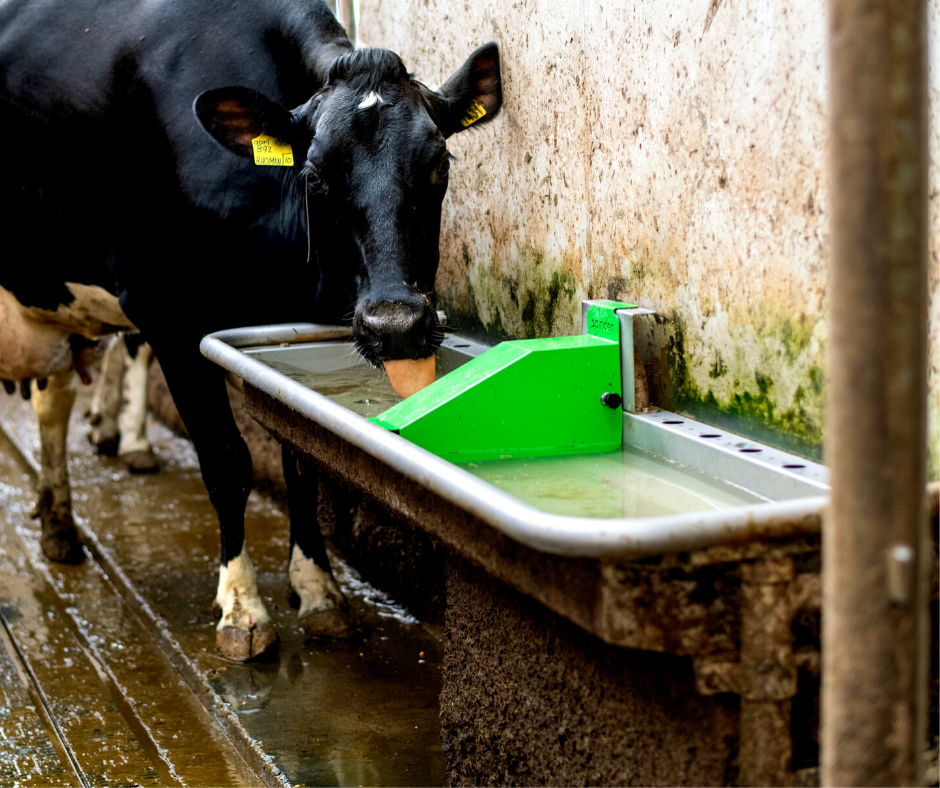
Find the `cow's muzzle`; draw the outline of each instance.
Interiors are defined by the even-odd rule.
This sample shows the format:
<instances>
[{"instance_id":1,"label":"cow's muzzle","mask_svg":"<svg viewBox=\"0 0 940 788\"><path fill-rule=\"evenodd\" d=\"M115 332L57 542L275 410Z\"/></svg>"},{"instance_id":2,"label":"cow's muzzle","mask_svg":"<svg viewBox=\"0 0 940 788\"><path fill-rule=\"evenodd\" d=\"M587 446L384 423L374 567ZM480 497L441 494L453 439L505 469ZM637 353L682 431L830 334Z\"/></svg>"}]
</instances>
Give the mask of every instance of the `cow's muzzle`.
<instances>
[{"instance_id":1,"label":"cow's muzzle","mask_svg":"<svg viewBox=\"0 0 940 788\"><path fill-rule=\"evenodd\" d=\"M417 293L413 298L397 301L377 301L367 303L357 310L354 322L354 330L357 348L366 359L377 365L386 360L399 359L417 359L429 357L440 344L443 337L438 324L435 312L426 298Z\"/></svg>"}]
</instances>

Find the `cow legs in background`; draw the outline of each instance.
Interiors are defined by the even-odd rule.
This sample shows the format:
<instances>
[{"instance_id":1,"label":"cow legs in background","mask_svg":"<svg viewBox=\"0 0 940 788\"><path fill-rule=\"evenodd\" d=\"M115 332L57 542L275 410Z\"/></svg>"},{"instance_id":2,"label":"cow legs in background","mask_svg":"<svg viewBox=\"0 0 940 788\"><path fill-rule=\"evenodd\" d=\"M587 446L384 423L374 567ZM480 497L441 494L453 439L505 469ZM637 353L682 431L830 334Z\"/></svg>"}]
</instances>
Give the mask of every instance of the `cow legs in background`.
<instances>
[{"instance_id":1,"label":"cow legs in background","mask_svg":"<svg viewBox=\"0 0 940 788\"><path fill-rule=\"evenodd\" d=\"M80 563L85 556L73 521L67 459L67 438L69 417L76 397L77 375L71 370L50 376L44 389L33 383L32 392L32 403L38 418L41 447L41 470L39 478L37 507L42 527L41 544L44 555L51 560L66 563Z\"/></svg>"},{"instance_id":2,"label":"cow legs in background","mask_svg":"<svg viewBox=\"0 0 940 788\"><path fill-rule=\"evenodd\" d=\"M291 530L289 575L291 588L299 600L299 622L308 635L336 639L346 639L360 632L360 625L333 576L317 517L318 480L316 471L285 446L282 449L283 468L288 488Z\"/></svg>"},{"instance_id":3,"label":"cow legs in background","mask_svg":"<svg viewBox=\"0 0 940 788\"><path fill-rule=\"evenodd\" d=\"M118 421L120 436L119 457L128 467L132 473L150 473L158 470L158 463L146 435L147 391L148 369L153 354L150 345L140 339L139 335L124 335L124 342L128 351L128 360L125 371L122 389L122 405Z\"/></svg>"},{"instance_id":4,"label":"cow legs in background","mask_svg":"<svg viewBox=\"0 0 940 788\"><path fill-rule=\"evenodd\" d=\"M118 414L120 410L126 350L121 337L116 336L103 357L101 364L101 374L95 387L89 412L91 428L88 433L88 438L100 454L115 455L119 449L120 437L118 422Z\"/></svg>"},{"instance_id":5,"label":"cow legs in background","mask_svg":"<svg viewBox=\"0 0 940 788\"><path fill-rule=\"evenodd\" d=\"M147 473L158 471L158 463L146 435L146 407L148 369L152 354L150 346L137 334L120 336L108 350L102 363L102 373L95 391L90 410L92 428L89 432L89 439L98 449L99 453L112 455L116 453L132 473Z\"/></svg>"}]
</instances>

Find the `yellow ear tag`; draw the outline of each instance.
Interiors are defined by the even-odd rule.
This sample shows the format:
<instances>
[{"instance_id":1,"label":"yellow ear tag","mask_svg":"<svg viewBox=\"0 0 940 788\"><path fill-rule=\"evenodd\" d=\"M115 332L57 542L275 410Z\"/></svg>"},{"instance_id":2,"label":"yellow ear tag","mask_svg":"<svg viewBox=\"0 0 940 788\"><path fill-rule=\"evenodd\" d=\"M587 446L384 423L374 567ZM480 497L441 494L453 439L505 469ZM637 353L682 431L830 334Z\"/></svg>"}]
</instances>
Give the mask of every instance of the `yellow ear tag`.
<instances>
[{"instance_id":1,"label":"yellow ear tag","mask_svg":"<svg viewBox=\"0 0 940 788\"><path fill-rule=\"evenodd\" d=\"M291 146L266 134L262 134L252 140L255 165L270 166L293 166L294 160Z\"/></svg>"},{"instance_id":2,"label":"yellow ear tag","mask_svg":"<svg viewBox=\"0 0 940 788\"><path fill-rule=\"evenodd\" d=\"M474 100L469 107L465 116L461 121L461 122L464 127L468 127L487 114L485 110L479 101Z\"/></svg>"}]
</instances>

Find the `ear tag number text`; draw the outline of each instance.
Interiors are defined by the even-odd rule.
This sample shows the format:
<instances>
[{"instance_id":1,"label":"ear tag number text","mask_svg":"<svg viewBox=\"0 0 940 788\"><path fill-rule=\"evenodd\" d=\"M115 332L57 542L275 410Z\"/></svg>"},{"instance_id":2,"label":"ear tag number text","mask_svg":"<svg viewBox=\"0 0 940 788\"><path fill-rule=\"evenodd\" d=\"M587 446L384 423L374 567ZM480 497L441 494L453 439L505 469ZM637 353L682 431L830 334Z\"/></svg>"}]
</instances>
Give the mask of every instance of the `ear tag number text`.
<instances>
[{"instance_id":1,"label":"ear tag number text","mask_svg":"<svg viewBox=\"0 0 940 788\"><path fill-rule=\"evenodd\" d=\"M486 111L479 101L474 100L470 105L465 116L461 121L461 122L464 127L468 127L487 114Z\"/></svg>"},{"instance_id":2,"label":"ear tag number text","mask_svg":"<svg viewBox=\"0 0 940 788\"><path fill-rule=\"evenodd\" d=\"M292 149L289 143L285 143L267 134L262 134L252 140L252 144L255 164L263 166L293 166L294 160Z\"/></svg>"}]
</instances>

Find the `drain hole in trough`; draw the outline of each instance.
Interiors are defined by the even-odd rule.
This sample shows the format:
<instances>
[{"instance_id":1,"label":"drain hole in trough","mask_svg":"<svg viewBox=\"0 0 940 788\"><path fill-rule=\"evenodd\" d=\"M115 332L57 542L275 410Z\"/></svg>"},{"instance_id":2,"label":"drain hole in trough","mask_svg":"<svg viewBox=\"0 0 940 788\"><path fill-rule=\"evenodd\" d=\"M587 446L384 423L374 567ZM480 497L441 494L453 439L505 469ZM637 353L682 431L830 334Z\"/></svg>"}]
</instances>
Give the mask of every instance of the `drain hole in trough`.
<instances>
[{"instance_id":1,"label":"drain hole in trough","mask_svg":"<svg viewBox=\"0 0 940 788\"><path fill-rule=\"evenodd\" d=\"M684 424L684 421L676 420L665 420L664 419L663 424L672 425Z\"/></svg>"},{"instance_id":2,"label":"drain hole in trough","mask_svg":"<svg viewBox=\"0 0 940 788\"><path fill-rule=\"evenodd\" d=\"M806 467L805 465L799 464L787 464L783 465L783 467L789 469L805 469Z\"/></svg>"},{"instance_id":3,"label":"drain hole in trough","mask_svg":"<svg viewBox=\"0 0 940 788\"><path fill-rule=\"evenodd\" d=\"M717 434L700 434L699 437L709 439L714 438L718 438L722 437L721 435Z\"/></svg>"},{"instance_id":4,"label":"drain hole in trough","mask_svg":"<svg viewBox=\"0 0 940 788\"><path fill-rule=\"evenodd\" d=\"M741 449L738 451L745 453L758 453L762 451L762 449L756 448L743 448L745 449Z\"/></svg>"}]
</instances>

